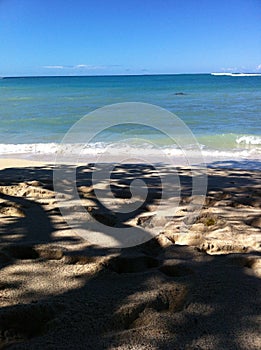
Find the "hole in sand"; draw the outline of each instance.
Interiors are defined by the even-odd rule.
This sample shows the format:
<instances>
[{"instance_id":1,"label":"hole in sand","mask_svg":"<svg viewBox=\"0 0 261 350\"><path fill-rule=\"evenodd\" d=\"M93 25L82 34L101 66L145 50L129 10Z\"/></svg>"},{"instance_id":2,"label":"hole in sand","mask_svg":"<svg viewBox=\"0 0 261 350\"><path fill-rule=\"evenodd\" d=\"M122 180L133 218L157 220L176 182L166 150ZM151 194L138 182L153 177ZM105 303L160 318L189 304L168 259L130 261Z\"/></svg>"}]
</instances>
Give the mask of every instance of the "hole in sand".
<instances>
[{"instance_id":1,"label":"hole in sand","mask_svg":"<svg viewBox=\"0 0 261 350\"><path fill-rule=\"evenodd\" d=\"M152 257L146 256L135 256L133 257L117 257L110 260L108 264L108 268L118 273L130 273L141 272L151 268L158 267L159 263L160 262L156 259Z\"/></svg>"},{"instance_id":2,"label":"hole in sand","mask_svg":"<svg viewBox=\"0 0 261 350\"><path fill-rule=\"evenodd\" d=\"M172 277L182 277L184 276L193 274L194 272L192 269L185 265L181 263L174 263L168 262L161 266L159 270L166 275Z\"/></svg>"},{"instance_id":3,"label":"hole in sand","mask_svg":"<svg viewBox=\"0 0 261 350\"><path fill-rule=\"evenodd\" d=\"M39 258L51 260L58 260L62 258L64 253L64 249L62 247L54 246L45 246L43 247L39 246L35 247L32 245L11 245L3 248L3 252L16 259L37 259Z\"/></svg>"}]
</instances>

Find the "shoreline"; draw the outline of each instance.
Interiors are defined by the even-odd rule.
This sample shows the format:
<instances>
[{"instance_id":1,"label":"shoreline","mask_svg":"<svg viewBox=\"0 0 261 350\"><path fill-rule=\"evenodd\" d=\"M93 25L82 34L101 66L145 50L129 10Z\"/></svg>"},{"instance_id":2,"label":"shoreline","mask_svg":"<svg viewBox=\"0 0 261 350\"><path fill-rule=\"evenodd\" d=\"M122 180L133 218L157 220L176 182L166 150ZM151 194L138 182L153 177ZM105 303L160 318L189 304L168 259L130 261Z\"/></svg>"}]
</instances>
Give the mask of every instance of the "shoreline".
<instances>
[{"instance_id":1,"label":"shoreline","mask_svg":"<svg viewBox=\"0 0 261 350\"><path fill-rule=\"evenodd\" d=\"M25 167L38 166L44 166L45 163L41 161L31 160L24 158L26 159L20 158L16 158L18 157L13 158L7 157L9 158L0 158L0 170L1 170L12 167L12 168L17 167L21 168Z\"/></svg>"},{"instance_id":2,"label":"shoreline","mask_svg":"<svg viewBox=\"0 0 261 350\"><path fill-rule=\"evenodd\" d=\"M40 166L46 164L50 165L61 164L68 164L78 166L93 163L116 163L125 164L129 163L136 164L162 164L171 165L175 167L190 167L215 168L245 170L261 171L261 158L254 158L224 157L224 155L217 156L213 155L211 156L195 157L195 163L192 157L189 161L183 156L177 156L173 157L167 156L163 157L160 155L147 155L142 160L139 154L137 154L131 157L125 153L121 157L119 154L102 156L102 152L100 155L94 154L77 158L73 155L67 156L62 159L56 159L57 155L36 155L32 156L31 154L16 154L0 155L0 169L11 166L17 166L21 167L26 166L36 165Z\"/></svg>"}]
</instances>

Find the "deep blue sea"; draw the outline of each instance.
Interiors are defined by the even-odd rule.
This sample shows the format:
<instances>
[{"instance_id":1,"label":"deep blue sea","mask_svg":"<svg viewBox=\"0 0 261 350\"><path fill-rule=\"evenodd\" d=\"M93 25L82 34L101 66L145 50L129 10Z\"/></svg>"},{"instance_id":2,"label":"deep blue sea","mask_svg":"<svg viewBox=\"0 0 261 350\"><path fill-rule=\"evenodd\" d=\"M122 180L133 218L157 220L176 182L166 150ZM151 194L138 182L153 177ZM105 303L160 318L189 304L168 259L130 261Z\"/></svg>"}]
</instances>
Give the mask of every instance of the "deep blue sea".
<instances>
[{"instance_id":1,"label":"deep blue sea","mask_svg":"<svg viewBox=\"0 0 261 350\"><path fill-rule=\"evenodd\" d=\"M130 102L143 102L164 108L178 116L190 129L197 139L202 151L206 156L214 155L228 158L232 155L242 159L261 159L261 76L234 76L203 74L180 74L175 75L115 76L43 77L32 77L4 78L0 79L0 156L23 154L38 157L45 154L55 154L57 145L72 126L84 116L98 108L117 103ZM121 126L107 130L97 137L88 145L88 149L105 147L120 139L121 146L135 147L129 136L151 140L148 148L155 147L175 148L164 135L155 135L155 131L130 125L127 129ZM106 113L90 124L90 136L95 122L101 129ZM125 140L117 137L122 133L127 135ZM137 123L142 122L137 112ZM141 146L146 149L146 142ZM123 114L121 122L125 123ZM162 120L163 125L168 121Z\"/></svg>"}]
</instances>

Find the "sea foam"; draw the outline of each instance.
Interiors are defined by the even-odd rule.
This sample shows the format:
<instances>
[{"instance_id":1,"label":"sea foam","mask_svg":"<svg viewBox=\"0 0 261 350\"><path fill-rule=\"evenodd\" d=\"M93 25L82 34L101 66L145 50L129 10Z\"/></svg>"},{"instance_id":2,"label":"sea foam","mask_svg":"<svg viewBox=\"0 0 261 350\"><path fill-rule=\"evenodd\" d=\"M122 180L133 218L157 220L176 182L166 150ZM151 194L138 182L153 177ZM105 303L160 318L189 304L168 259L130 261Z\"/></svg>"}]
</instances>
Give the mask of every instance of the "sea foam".
<instances>
[{"instance_id":1,"label":"sea foam","mask_svg":"<svg viewBox=\"0 0 261 350\"><path fill-rule=\"evenodd\" d=\"M80 143L69 144L49 143L21 144L0 144L0 157L15 156L19 157L23 156L36 158L40 156L46 156L50 155L54 156L61 155L70 157L71 156L83 157L88 156L98 156L101 154L105 154L109 156L125 156L126 158L134 156L150 157L154 156L158 158L162 155L184 157L188 154L196 157L199 152L190 145L183 149L176 146L157 147L150 144L144 144L136 145L125 143L110 143L97 142L84 144ZM249 148L245 147L230 149L214 149L202 147L200 153L206 157L214 156L219 157L243 158L247 157L251 158L260 157L261 151L260 147ZM246 145L250 144L255 145L261 145L261 138L257 136L242 136L237 139L237 143Z\"/></svg>"},{"instance_id":2,"label":"sea foam","mask_svg":"<svg viewBox=\"0 0 261 350\"><path fill-rule=\"evenodd\" d=\"M238 144L251 145L261 145L261 137L259 136L248 135L244 135L244 136L239 137L236 139L236 143Z\"/></svg>"}]
</instances>

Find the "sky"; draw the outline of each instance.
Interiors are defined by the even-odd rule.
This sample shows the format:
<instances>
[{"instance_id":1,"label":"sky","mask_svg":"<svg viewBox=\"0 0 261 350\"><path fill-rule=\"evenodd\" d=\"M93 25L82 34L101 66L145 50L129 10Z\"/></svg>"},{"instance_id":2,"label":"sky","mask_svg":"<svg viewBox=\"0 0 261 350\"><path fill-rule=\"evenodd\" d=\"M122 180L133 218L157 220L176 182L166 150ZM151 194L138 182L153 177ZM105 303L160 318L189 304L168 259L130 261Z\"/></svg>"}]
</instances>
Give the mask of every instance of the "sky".
<instances>
[{"instance_id":1,"label":"sky","mask_svg":"<svg viewBox=\"0 0 261 350\"><path fill-rule=\"evenodd\" d=\"M229 72L261 72L261 0L62 0L0 0L0 76L57 75L103 75L126 74L165 74L188 73Z\"/></svg>"}]
</instances>

